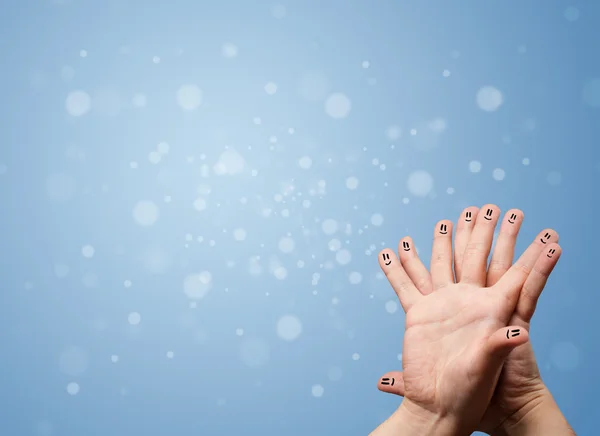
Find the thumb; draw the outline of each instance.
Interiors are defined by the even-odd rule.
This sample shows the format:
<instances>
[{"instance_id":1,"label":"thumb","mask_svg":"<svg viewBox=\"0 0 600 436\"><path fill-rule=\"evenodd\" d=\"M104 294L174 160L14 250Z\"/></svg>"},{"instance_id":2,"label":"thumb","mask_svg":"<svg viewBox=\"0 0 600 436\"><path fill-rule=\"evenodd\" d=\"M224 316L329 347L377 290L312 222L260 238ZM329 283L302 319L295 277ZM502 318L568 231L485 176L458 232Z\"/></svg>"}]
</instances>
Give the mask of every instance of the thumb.
<instances>
[{"instance_id":1,"label":"thumb","mask_svg":"<svg viewBox=\"0 0 600 436\"><path fill-rule=\"evenodd\" d=\"M403 377L403 373L399 371L393 371L385 374L379 379L377 386L380 391L400 396L404 396L405 392L404 382Z\"/></svg>"},{"instance_id":2,"label":"thumb","mask_svg":"<svg viewBox=\"0 0 600 436\"><path fill-rule=\"evenodd\" d=\"M486 346L487 350L486 351L487 356L497 361L502 362L514 348L529 341L529 335L527 330L521 326L507 326L495 332L488 338Z\"/></svg>"}]
</instances>

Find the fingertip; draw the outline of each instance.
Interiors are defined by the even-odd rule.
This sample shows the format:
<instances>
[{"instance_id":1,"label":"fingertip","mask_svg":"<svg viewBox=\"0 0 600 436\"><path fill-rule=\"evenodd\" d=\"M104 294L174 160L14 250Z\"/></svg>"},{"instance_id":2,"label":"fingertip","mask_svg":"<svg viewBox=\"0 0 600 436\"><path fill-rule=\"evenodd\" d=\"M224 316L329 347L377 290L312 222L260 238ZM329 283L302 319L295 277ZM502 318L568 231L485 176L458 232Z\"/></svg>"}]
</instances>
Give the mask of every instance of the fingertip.
<instances>
[{"instance_id":1,"label":"fingertip","mask_svg":"<svg viewBox=\"0 0 600 436\"><path fill-rule=\"evenodd\" d=\"M451 220L444 219L446 220L441 220L436 223L434 234L434 237L441 236L447 236L452 234L453 224Z\"/></svg>"},{"instance_id":2,"label":"fingertip","mask_svg":"<svg viewBox=\"0 0 600 436\"><path fill-rule=\"evenodd\" d=\"M398 246L398 251L400 255L401 259L404 256L414 255L415 250L413 241L411 237L410 236L406 236L399 241Z\"/></svg>"}]
</instances>

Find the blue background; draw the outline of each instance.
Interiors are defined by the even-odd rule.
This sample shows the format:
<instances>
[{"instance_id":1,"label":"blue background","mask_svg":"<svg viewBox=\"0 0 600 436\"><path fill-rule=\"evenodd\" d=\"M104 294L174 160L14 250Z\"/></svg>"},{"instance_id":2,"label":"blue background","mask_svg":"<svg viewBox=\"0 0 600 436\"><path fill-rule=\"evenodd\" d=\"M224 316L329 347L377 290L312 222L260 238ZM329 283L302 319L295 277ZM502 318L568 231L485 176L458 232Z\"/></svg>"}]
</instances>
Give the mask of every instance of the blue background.
<instances>
[{"instance_id":1,"label":"blue background","mask_svg":"<svg viewBox=\"0 0 600 436\"><path fill-rule=\"evenodd\" d=\"M0 315L0 434L5 435L292 435L367 434L394 410L400 400L375 390L381 373L399 368L404 316L378 267L376 253L408 233L414 238L423 258L428 259L433 225L441 218L456 218L464 206L490 203L523 209L526 216L518 249L520 253L540 230L549 226L560 232L563 255L542 297L532 327L532 338L543 377L578 434L596 434L598 334L597 242L600 104L600 3L592 1L393 1L289 0L279 5L261 1L32 0L0 4L0 181L2 261Z\"/></svg>"}]
</instances>

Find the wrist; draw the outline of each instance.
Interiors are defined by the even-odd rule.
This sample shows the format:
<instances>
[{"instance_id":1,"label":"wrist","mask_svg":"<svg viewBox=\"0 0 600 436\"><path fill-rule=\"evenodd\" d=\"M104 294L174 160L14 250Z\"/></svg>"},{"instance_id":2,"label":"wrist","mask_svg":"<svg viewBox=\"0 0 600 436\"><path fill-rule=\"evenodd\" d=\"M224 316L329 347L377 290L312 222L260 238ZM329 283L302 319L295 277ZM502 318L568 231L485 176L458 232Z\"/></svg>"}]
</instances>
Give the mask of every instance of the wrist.
<instances>
[{"instance_id":1,"label":"wrist","mask_svg":"<svg viewBox=\"0 0 600 436\"><path fill-rule=\"evenodd\" d=\"M461 423L449 416L441 416L435 413L422 408L406 399L404 399L401 405L388 420L375 430L370 436L386 436L390 435L397 436L455 436L470 435L472 430L466 430L461 428Z\"/></svg>"},{"instance_id":2,"label":"wrist","mask_svg":"<svg viewBox=\"0 0 600 436\"><path fill-rule=\"evenodd\" d=\"M527 436L541 434L550 434L570 436L575 434L563 415L548 389L544 386L540 393L532 398L527 404L505 420L498 429L491 434L494 436Z\"/></svg>"}]
</instances>

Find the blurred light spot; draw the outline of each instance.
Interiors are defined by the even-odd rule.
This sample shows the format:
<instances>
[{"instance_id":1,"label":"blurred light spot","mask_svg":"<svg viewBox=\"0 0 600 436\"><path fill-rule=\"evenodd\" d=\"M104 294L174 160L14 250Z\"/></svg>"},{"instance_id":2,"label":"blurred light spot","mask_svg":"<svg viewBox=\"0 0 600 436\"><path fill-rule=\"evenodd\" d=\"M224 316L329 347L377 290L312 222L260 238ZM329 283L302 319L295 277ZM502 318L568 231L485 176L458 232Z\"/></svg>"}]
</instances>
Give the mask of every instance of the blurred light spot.
<instances>
[{"instance_id":1,"label":"blurred light spot","mask_svg":"<svg viewBox=\"0 0 600 436\"><path fill-rule=\"evenodd\" d=\"M310 157L306 156L300 158L298 162L300 168L305 169L309 169L312 165L312 160Z\"/></svg>"},{"instance_id":2,"label":"blurred light spot","mask_svg":"<svg viewBox=\"0 0 600 436\"><path fill-rule=\"evenodd\" d=\"M137 312L131 312L128 316L128 323L131 325L136 325L140 324L141 320L141 315Z\"/></svg>"},{"instance_id":3,"label":"blurred light spot","mask_svg":"<svg viewBox=\"0 0 600 436\"><path fill-rule=\"evenodd\" d=\"M324 387L318 384L314 385L313 385L311 390L312 394L313 397L318 398L322 397L324 393Z\"/></svg>"},{"instance_id":4,"label":"blurred light spot","mask_svg":"<svg viewBox=\"0 0 600 436\"><path fill-rule=\"evenodd\" d=\"M237 57L238 53L238 48L235 44L231 43L226 43L222 45L222 47L221 52L223 57L228 58L233 58Z\"/></svg>"},{"instance_id":5,"label":"blurred light spot","mask_svg":"<svg viewBox=\"0 0 600 436\"><path fill-rule=\"evenodd\" d=\"M66 388L68 394L73 396L78 394L80 390L80 385L74 382L72 382L68 384Z\"/></svg>"},{"instance_id":6,"label":"blurred light spot","mask_svg":"<svg viewBox=\"0 0 600 436\"><path fill-rule=\"evenodd\" d=\"M343 249L336 252L336 261L341 265L345 265L351 262L351 254L348 250L344 249Z\"/></svg>"},{"instance_id":7,"label":"blurred light spot","mask_svg":"<svg viewBox=\"0 0 600 436\"><path fill-rule=\"evenodd\" d=\"M359 180L356 177L352 176L346 179L346 187L351 190L356 190L359 184Z\"/></svg>"},{"instance_id":8,"label":"blurred light spot","mask_svg":"<svg viewBox=\"0 0 600 436\"><path fill-rule=\"evenodd\" d=\"M274 276L279 280L284 280L287 276L287 269L281 266L277 266L273 271Z\"/></svg>"},{"instance_id":9,"label":"blurred light spot","mask_svg":"<svg viewBox=\"0 0 600 436\"><path fill-rule=\"evenodd\" d=\"M70 116L78 117L82 116L89 112L91 108L91 98L89 94L84 91L76 90L77 91L70 92L67 97L65 103L65 107Z\"/></svg>"},{"instance_id":10,"label":"blurred light spot","mask_svg":"<svg viewBox=\"0 0 600 436\"><path fill-rule=\"evenodd\" d=\"M386 135L388 139L393 141L398 140L401 136L402 131L400 127L396 125L394 125L387 128Z\"/></svg>"},{"instance_id":11,"label":"blurred light spot","mask_svg":"<svg viewBox=\"0 0 600 436\"><path fill-rule=\"evenodd\" d=\"M205 210L207 206L207 201L202 198L198 198L193 202L194 207L197 211L201 211Z\"/></svg>"},{"instance_id":12,"label":"blurred light spot","mask_svg":"<svg viewBox=\"0 0 600 436\"><path fill-rule=\"evenodd\" d=\"M247 235L246 230L245 230L241 228L238 228L234 230L233 234L236 241L243 241L245 240Z\"/></svg>"},{"instance_id":13,"label":"blurred light spot","mask_svg":"<svg viewBox=\"0 0 600 436\"><path fill-rule=\"evenodd\" d=\"M352 356L352 358L354 361L358 361L360 359L360 355L359 353L355 353Z\"/></svg>"},{"instance_id":14,"label":"blurred light spot","mask_svg":"<svg viewBox=\"0 0 600 436\"><path fill-rule=\"evenodd\" d=\"M213 169L216 175L234 175L240 173L244 170L246 164L245 160L241 154L235 150L229 149L222 152L218 160Z\"/></svg>"},{"instance_id":15,"label":"blurred light spot","mask_svg":"<svg viewBox=\"0 0 600 436\"><path fill-rule=\"evenodd\" d=\"M327 219L323 221L321 226L323 231L326 235L330 235L335 233L338 229L338 222L332 219Z\"/></svg>"},{"instance_id":16,"label":"blurred light spot","mask_svg":"<svg viewBox=\"0 0 600 436\"><path fill-rule=\"evenodd\" d=\"M328 242L328 247L330 251L334 251L334 252L340 249L341 247L341 242L337 239L333 239Z\"/></svg>"},{"instance_id":17,"label":"blurred light spot","mask_svg":"<svg viewBox=\"0 0 600 436\"><path fill-rule=\"evenodd\" d=\"M155 164L159 164L162 159L162 155L157 151L151 151L148 155L148 159L150 163Z\"/></svg>"},{"instance_id":18,"label":"blurred light spot","mask_svg":"<svg viewBox=\"0 0 600 436\"><path fill-rule=\"evenodd\" d=\"M480 88L477 94L476 99L479 108L487 112L492 112L497 110L503 103L503 97L501 92L497 88L490 86L485 86Z\"/></svg>"},{"instance_id":19,"label":"blurred light spot","mask_svg":"<svg viewBox=\"0 0 600 436\"><path fill-rule=\"evenodd\" d=\"M147 98L144 94L138 93L133 96L132 101L133 106L137 107L138 108L142 108L147 106Z\"/></svg>"},{"instance_id":20,"label":"blurred light spot","mask_svg":"<svg viewBox=\"0 0 600 436\"><path fill-rule=\"evenodd\" d=\"M398 309L398 305L396 301L391 300L387 302L386 301L385 307L386 311L391 314L395 313Z\"/></svg>"},{"instance_id":21,"label":"blurred light spot","mask_svg":"<svg viewBox=\"0 0 600 436\"><path fill-rule=\"evenodd\" d=\"M277 91L277 86L275 83L271 82L268 82L264 87L265 92L269 95L274 95Z\"/></svg>"},{"instance_id":22,"label":"blurred light spot","mask_svg":"<svg viewBox=\"0 0 600 436\"><path fill-rule=\"evenodd\" d=\"M376 214L378 213L371 215L371 224L375 226L380 226L383 224L384 220L383 216L380 214Z\"/></svg>"},{"instance_id":23,"label":"blurred light spot","mask_svg":"<svg viewBox=\"0 0 600 436\"><path fill-rule=\"evenodd\" d=\"M284 253L289 253L293 251L294 249L295 244L293 239L289 237L284 237L280 239L278 246L279 246L279 250Z\"/></svg>"},{"instance_id":24,"label":"blurred light spot","mask_svg":"<svg viewBox=\"0 0 600 436\"><path fill-rule=\"evenodd\" d=\"M331 117L335 119L341 119L347 117L351 110L351 103L349 98L345 94L339 93L330 94L327 98L325 102L325 110L327 114Z\"/></svg>"},{"instance_id":25,"label":"blurred light spot","mask_svg":"<svg viewBox=\"0 0 600 436\"><path fill-rule=\"evenodd\" d=\"M433 180L432 176L428 172L421 170L410 173L407 184L408 190L414 195L420 197L425 197L432 191L433 187Z\"/></svg>"},{"instance_id":26,"label":"blurred light spot","mask_svg":"<svg viewBox=\"0 0 600 436\"><path fill-rule=\"evenodd\" d=\"M203 96L202 91L197 85L191 84L187 84L180 87L177 92L177 101L180 107L185 110L189 111L197 109L201 105Z\"/></svg>"},{"instance_id":27,"label":"blurred light spot","mask_svg":"<svg viewBox=\"0 0 600 436\"><path fill-rule=\"evenodd\" d=\"M93 246L88 244L83 246L81 251L83 256L87 258L90 258L94 256L95 250Z\"/></svg>"},{"instance_id":28,"label":"blurred light spot","mask_svg":"<svg viewBox=\"0 0 600 436\"><path fill-rule=\"evenodd\" d=\"M152 226L158 220L159 214L159 208L154 202L150 201L140 201L134 206L133 213L133 217L137 224L144 226Z\"/></svg>"},{"instance_id":29,"label":"blurred light spot","mask_svg":"<svg viewBox=\"0 0 600 436\"><path fill-rule=\"evenodd\" d=\"M277 325L277 335L282 339L288 341L292 341L298 338L302 331L302 325L299 319L292 315L285 315L278 320Z\"/></svg>"},{"instance_id":30,"label":"blurred light spot","mask_svg":"<svg viewBox=\"0 0 600 436\"><path fill-rule=\"evenodd\" d=\"M358 272L354 271L349 274L349 282L354 285L361 283L362 279L362 275Z\"/></svg>"},{"instance_id":31,"label":"blurred light spot","mask_svg":"<svg viewBox=\"0 0 600 436\"><path fill-rule=\"evenodd\" d=\"M202 299L209 292L212 287L213 282L211 273L207 271L204 271L198 274L191 274L187 276L184 280L184 293L191 299Z\"/></svg>"},{"instance_id":32,"label":"blurred light spot","mask_svg":"<svg viewBox=\"0 0 600 436\"><path fill-rule=\"evenodd\" d=\"M170 147L168 143L164 141L161 142L157 144L157 150L160 154L165 155L169 153Z\"/></svg>"},{"instance_id":33,"label":"blurred light spot","mask_svg":"<svg viewBox=\"0 0 600 436\"><path fill-rule=\"evenodd\" d=\"M500 181L504 180L505 176L505 172L503 169L497 168L493 170L493 176L494 180L499 181Z\"/></svg>"},{"instance_id":34,"label":"blurred light spot","mask_svg":"<svg viewBox=\"0 0 600 436\"><path fill-rule=\"evenodd\" d=\"M469 162L469 171L473 173L478 173L481 171L482 167L481 163L478 161L474 160Z\"/></svg>"}]
</instances>

